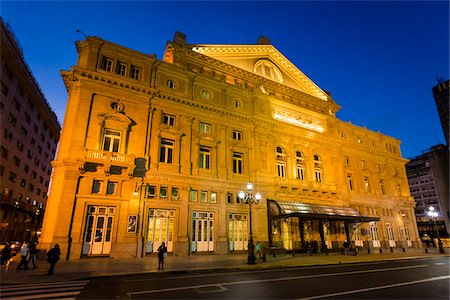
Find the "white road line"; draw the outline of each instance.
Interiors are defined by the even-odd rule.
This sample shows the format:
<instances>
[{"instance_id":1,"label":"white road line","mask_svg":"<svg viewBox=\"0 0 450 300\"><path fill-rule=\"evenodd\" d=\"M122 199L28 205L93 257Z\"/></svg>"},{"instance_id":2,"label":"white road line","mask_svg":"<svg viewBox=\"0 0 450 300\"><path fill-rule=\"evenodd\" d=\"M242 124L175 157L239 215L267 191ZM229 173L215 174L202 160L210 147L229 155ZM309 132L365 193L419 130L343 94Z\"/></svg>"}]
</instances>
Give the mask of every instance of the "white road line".
<instances>
[{"instance_id":1,"label":"white road line","mask_svg":"<svg viewBox=\"0 0 450 300\"><path fill-rule=\"evenodd\" d=\"M127 293L128 296L156 293L168 292L185 290L192 289L202 288L214 286L224 286L237 285L259 283L268 282L287 281L291 280L304 279L324 277L328 277L346 275L354 274L371 273L389 271L411 269L416 268L420 268L430 266L428 265L415 265L417 266L412 266L389 268L368 270L352 271L335 273L331 273L312 275L297 276L293 277L278 278L266 279L252 280L231 282L219 283L208 284L191 286L187 286L154 290L140 291Z\"/></svg>"},{"instance_id":2,"label":"white road line","mask_svg":"<svg viewBox=\"0 0 450 300\"><path fill-rule=\"evenodd\" d=\"M177 280L189 278L215 277L221 275L235 275L251 273L253 274L258 273L264 273L279 272L279 269L265 269L263 270L251 270L235 272L226 272L210 274L204 274L192 275L169 277L165 278L165 280ZM303 270L320 269L324 269L325 265L318 265L316 266L304 266L286 269L289 271ZM162 278L137 278L135 279L128 279L123 282L129 283L145 281L158 281ZM340 264L338 265L326 265L326 268L338 268L351 266L347 264ZM384 264L387 262L381 261L377 262L371 262L363 263L364 265L379 264Z\"/></svg>"},{"instance_id":3,"label":"white road line","mask_svg":"<svg viewBox=\"0 0 450 300\"><path fill-rule=\"evenodd\" d=\"M394 284L375 287L361 289L341 292L337 293L327 294L310 297L296 299L299 300L308 300L326 298L337 296L345 295L364 292L384 289L409 285L417 284L427 282L449 279L450 277L450 276L440 276L438 277L433 277L425 279L407 282Z\"/></svg>"}]
</instances>

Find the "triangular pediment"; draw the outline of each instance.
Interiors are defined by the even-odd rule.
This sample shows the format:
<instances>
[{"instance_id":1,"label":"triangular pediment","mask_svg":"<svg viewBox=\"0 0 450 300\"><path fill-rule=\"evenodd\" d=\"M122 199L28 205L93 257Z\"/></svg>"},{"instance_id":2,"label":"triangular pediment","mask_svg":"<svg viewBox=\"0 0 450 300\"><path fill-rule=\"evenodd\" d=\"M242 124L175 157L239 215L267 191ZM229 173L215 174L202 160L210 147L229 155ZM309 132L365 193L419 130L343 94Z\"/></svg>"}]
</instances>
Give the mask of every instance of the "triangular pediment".
<instances>
[{"instance_id":1,"label":"triangular pediment","mask_svg":"<svg viewBox=\"0 0 450 300\"><path fill-rule=\"evenodd\" d=\"M292 63L272 45L216 45L199 44L195 45L191 45L192 50L239 68L256 74L264 78L269 79L325 101L328 101L327 94L321 89Z\"/></svg>"}]
</instances>

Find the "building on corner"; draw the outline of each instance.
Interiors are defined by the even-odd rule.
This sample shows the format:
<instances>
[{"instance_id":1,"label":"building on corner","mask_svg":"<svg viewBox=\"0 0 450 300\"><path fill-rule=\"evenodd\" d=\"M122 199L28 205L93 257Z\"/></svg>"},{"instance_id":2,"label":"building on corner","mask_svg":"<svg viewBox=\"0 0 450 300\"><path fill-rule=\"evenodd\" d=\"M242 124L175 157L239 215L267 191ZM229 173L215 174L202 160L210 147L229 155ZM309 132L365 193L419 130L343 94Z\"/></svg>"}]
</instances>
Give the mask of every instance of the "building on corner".
<instances>
[{"instance_id":1,"label":"building on corner","mask_svg":"<svg viewBox=\"0 0 450 300\"><path fill-rule=\"evenodd\" d=\"M0 18L1 42L1 88L0 99L1 143L0 171L1 177L1 230L0 241L37 241L41 231L52 169L51 162L55 155L61 129L56 116L45 97L24 58L21 47L9 25Z\"/></svg>"},{"instance_id":2,"label":"building on corner","mask_svg":"<svg viewBox=\"0 0 450 300\"><path fill-rule=\"evenodd\" d=\"M414 201L409 192L405 168L406 160L401 156L399 140L340 120L334 115L340 108L327 92L318 87L264 37L252 45L233 45L187 44L185 35L177 32L173 41L168 41L163 60L96 37L89 37L76 43L78 54L77 65L61 73L69 95L59 149L54 163L53 183L45 216L41 244L46 245L59 243L68 260L92 256L139 257L154 253L161 243L166 242L169 252L179 255L202 253L223 254L247 250L250 225L249 207L237 195L249 183L262 195L261 203L252 206L253 238L266 247L278 247L299 252L307 250L307 245L316 241L321 250L339 251L345 241L353 241L360 249L376 251L391 248L395 250L421 246L414 214Z\"/></svg>"}]
</instances>

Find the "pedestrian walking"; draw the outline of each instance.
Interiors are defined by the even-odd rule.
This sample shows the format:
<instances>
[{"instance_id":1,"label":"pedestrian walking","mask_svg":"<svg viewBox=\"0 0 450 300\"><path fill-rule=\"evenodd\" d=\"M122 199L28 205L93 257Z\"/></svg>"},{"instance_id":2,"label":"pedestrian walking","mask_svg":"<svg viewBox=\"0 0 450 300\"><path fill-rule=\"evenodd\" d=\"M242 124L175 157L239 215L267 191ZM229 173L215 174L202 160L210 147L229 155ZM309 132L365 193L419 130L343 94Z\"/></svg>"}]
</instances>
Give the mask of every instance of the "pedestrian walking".
<instances>
[{"instance_id":1,"label":"pedestrian walking","mask_svg":"<svg viewBox=\"0 0 450 300\"><path fill-rule=\"evenodd\" d=\"M163 270L164 264L164 260L166 256L167 258L167 249L165 245L165 242L162 242L162 243L159 247L157 251L158 251L158 270Z\"/></svg>"},{"instance_id":2,"label":"pedestrian walking","mask_svg":"<svg viewBox=\"0 0 450 300\"><path fill-rule=\"evenodd\" d=\"M258 257L262 259L261 246L260 242L258 240L255 247L256 252L255 256L258 255L260 256Z\"/></svg>"},{"instance_id":3,"label":"pedestrian walking","mask_svg":"<svg viewBox=\"0 0 450 300\"><path fill-rule=\"evenodd\" d=\"M30 244L29 251L29 257L27 262L27 266L30 262L31 261L33 265L33 268L37 268L37 263L36 265L37 257L37 253L38 253L36 244L38 243L36 242L34 242Z\"/></svg>"},{"instance_id":4,"label":"pedestrian walking","mask_svg":"<svg viewBox=\"0 0 450 300\"><path fill-rule=\"evenodd\" d=\"M6 265L5 266L5 270L8 270L11 262L12 262L11 248L9 247L11 246L9 242L6 242L5 248L2 251L2 255L1 260L2 258L2 264Z\"/></svg>"},{"instance_id":5,"label":"pedestrian walking","mask_svg":"<svg viewBox=\"0 0 450 300\"><path fill-rule=\"evenodd\" d=\"M28 269L28 265L27 260L28 252L29 252L27 243L24 241L20 249L21 260L19 264L16 269L17 270L21 270L23 265L23 269L26 270Z\"/></svg>"},{"instance_id":6,"label":"pedestrian walking","mask_svg":"<svg viewBox=\"0 0 450 300\"><path fill-rule=\"evenodd\" d=\"M54 248L50 249L48 253L47 254L48 260L47 260L50 265L50 267L48 271L48 275L53 275L54 273L54 269L57 262L59 261L61 253L60 249L58 244L55 244Z\"/></svg>"}]
</instances>

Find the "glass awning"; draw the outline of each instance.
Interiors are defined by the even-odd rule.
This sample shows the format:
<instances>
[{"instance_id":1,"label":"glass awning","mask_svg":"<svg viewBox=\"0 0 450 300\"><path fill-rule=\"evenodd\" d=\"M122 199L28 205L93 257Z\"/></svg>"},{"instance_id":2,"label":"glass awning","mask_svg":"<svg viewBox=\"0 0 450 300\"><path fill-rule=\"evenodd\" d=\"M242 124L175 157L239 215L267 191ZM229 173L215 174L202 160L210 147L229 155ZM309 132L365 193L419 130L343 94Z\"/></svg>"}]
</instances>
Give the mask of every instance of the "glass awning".
<instances>
[{"instance_id":1,"label":"glass awning","mask_svg":"<svg viewBox=\"0 0 450 300\"><path fill-rule=\"evenodd\" d=\"M268 200L270 218L288 217L291 216L301 216L322 219L333 219L350 220L360 222L378 221L380 218L362 216L356 209L349 207L332 206L299 202Z\"/></svg>"}]
</instances>

